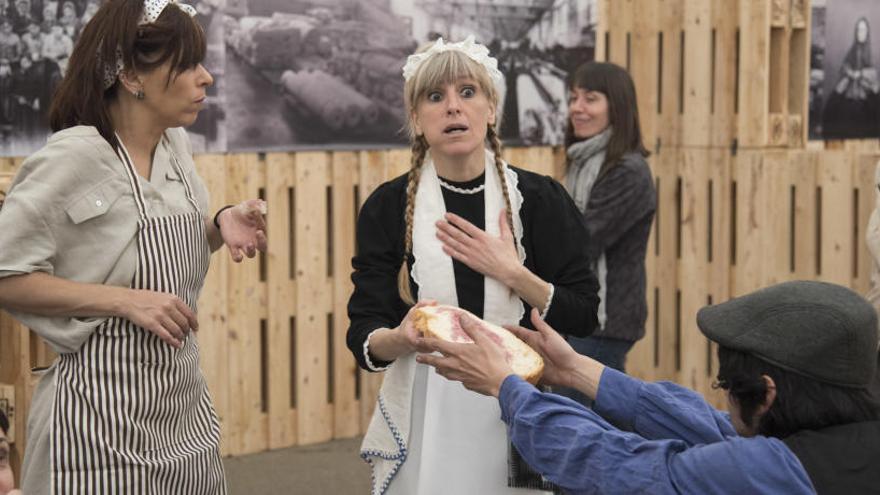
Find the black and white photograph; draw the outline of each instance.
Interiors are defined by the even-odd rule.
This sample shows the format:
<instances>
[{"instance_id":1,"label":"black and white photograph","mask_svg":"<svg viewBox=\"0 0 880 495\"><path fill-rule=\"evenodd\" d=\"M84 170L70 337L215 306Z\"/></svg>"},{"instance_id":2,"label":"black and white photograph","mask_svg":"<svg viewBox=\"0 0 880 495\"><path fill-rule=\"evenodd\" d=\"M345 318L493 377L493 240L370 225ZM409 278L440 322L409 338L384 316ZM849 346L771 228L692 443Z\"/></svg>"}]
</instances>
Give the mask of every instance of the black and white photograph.
<instances>
[{"instance_id":1,"label":"black and white photograph","mask_svg":"<svg viewBox=\"0 0 880 495\"><path fill-rule=\"evenodd\" d=\"M880 4L874 0L823 0L813 2L813 30L811 60L810 103L810 139L837 139L870 138L880 136L880 79L877 74L880 63L880 38L871 31L880 28Z\"/></svg>"},{"instance_id":2,"label":"black and white photograph","mask_svg":"<svg viewBox=\"0 0 880 495\"><path fill-rule=\"evenodd\" d=\"M233 117L228 130L229 151L264 150L280 150L349 145L354 147L402 145L403 106L402 102L403 82L401 71L406 58L416 47L408 21L392 13L386 0L228 0L225 12L225 33L227 48L228 105L226 110Z\"/></svg>"},{"instance_id":3,"label":"black and white photograph","mask_svg":"<svg viewBox=\"0 0 880 495\"><path fill-rule=\"evenodd\" d=\"M22 156L30 154L44 145L50 132L47 121L48 109L54 89L62 77L74 44L82 29L98 9L101 0L0 0L0 137L0 156ZM209 91L209 96L196 124L189 130L195 152L225 151L225 129L222 93L224 56L223 49L221 0L190 0L189 4L197 9L199 19L208 34L208 52L205 65L215 78L215 84Z\"/></svg>"},{"instance_id":4,"label":"black and white photograph","mask_svg":"<svg viewBox=\"0 0 880 495\"><path fill-rule=\"evenodd\" d=\"M515 3L487 0L463 3L427 0L229 0L226 5L227 87L229 95L227 113L235 116L228 129L229 151L250 151L303 149L358 149L405 145L402 68L408 56L419 47L438 38L457 42L471 35L488 47L505 76L501 136L510 145L560 144L564 136L567 99L565 84L567 73L582 62L594 59L597 13L595 0L538 0Z\"/></svg>"}]
</instances>

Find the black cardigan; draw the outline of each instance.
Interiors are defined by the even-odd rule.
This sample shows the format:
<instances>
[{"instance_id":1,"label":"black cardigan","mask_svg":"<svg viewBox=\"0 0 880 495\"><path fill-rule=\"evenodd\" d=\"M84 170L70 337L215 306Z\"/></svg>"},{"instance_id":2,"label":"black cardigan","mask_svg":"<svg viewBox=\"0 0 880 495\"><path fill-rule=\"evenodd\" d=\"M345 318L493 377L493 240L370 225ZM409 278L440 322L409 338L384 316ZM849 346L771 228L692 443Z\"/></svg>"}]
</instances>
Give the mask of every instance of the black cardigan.
<instances>
[{"instance_id":1,"label":"black cardigan","mask_svg":"<svg viewBox=\"0 0 880 495\"><path fill-rule=\"evenodd\" d=\"M655 214L657 197L653 179L647 161L639 153L628 153L614 166L598 179L592 189L584 216L589 233L587 245L589 259L596 260L605 252L607 272L606 277L605 308L607 317L604 329L596 332L594 336L620 339L634 342L644 336L647 313L645 256L652 222Z\"/></svg>"},{"instance_id":2,"label":"black cardigan","mask_svg":"<svg viewBox=\"0 0 880 495\"><path fill-rule=\"evenodd\" d=\"M590 335L597 326L598 283L590 268L587 252L589 240L582 216L561 185L551 178L511 167L517 174L523 200L520 215L524 228L522 243L526 254L525 266L544 280L554 284L555 292L546 321L560 333L581 336ZM398 297L397 277L404 250L404 219L406 179L404 175L383 184L373 192L364 204L357 221L357 251L352 261L354 290L348 304L350 325L347 336L347 344L361 367L368 370L363 353L363 345L368 335L378 327L395 328L410 308ZM475 212L465 202L449 200L449 192L444 191L447 210L460 214L478 226L498 219L486 219L482 211ZM472 289L477 285L470 281L471 290L464 290L461 279L463 266L453 261L460 306L473 309L481 316L482 305L468 299L478 290ZM529 314L530 306L524 302L526 313L520 325L530 328ZM478 209L482 210L482 193L474 196L480 200ZM410 280L414 296L418 292L414 282ZM478 286L482 287L482 275L469 271L481 280ZM389 363L373 362L378 367ZM410 255L409 266L414 262Z\"/></svg>"}]
</instances>

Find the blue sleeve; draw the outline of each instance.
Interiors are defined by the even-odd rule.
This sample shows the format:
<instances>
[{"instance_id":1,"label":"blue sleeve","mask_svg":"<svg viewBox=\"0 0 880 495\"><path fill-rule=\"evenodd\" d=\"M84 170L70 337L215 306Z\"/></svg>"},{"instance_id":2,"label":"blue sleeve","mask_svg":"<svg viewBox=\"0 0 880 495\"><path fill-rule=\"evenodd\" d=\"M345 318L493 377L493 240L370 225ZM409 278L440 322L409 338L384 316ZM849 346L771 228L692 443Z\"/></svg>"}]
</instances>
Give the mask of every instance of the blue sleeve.
<instances>
[{"instance_id":1,"label":"blue sleeve","mask_svg":"<svg viewBox=\"0 0 880 495\"><path fill-rule=\"evenodd\" d=\"M688 446L717 442L737 435L728 415L713 408L696 392L669 382L646 383L610 368L606 368L600 380L599 392L593 407L597 413L619 428L634 432L647 439L674 439L684 441Z\"/></svg>"},{"instance_id":2,"label":"blue sleeve","mask_svg":"<svg viewBox=\"0 0 880 495\"><path fill-rule=\"evenodd\" d=\"M813 493L808 477L796 457L779 440L763 437L739 438L707 445L688 446L685 442L673 439L649 440L635 433L618 430L594 412L564 397L542 393L516 376L509 376L503 384L499 396L503 420L507 423L510 439L531 466L568 493L578 494L597 493L711 494L782 493L790 494Z\"/></svg>"}]
</instances>

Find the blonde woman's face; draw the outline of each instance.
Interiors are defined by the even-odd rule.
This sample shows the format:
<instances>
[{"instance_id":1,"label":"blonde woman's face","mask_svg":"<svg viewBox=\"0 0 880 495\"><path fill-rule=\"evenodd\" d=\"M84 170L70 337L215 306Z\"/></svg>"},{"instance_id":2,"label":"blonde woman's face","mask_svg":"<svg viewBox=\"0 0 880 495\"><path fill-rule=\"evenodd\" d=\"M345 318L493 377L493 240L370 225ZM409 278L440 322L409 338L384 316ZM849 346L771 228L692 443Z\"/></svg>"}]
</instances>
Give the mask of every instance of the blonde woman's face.
<instances>
[{"instance_id":1,"label":"blonde woman's face","mask_svg":"<svg viewBox=\"0 0 880 495\"><path fill-rule=\"evenodd\" d=\"M482 149L486 138L487 126L495 123L495 108L489 97L476 81L468 78L462 78L443 87L431 89L417 102L413 116L413 122L416 133L424 136L430 146L432 155L443 154L451 157L468 155Z\"/></svg>"}]
</instances>

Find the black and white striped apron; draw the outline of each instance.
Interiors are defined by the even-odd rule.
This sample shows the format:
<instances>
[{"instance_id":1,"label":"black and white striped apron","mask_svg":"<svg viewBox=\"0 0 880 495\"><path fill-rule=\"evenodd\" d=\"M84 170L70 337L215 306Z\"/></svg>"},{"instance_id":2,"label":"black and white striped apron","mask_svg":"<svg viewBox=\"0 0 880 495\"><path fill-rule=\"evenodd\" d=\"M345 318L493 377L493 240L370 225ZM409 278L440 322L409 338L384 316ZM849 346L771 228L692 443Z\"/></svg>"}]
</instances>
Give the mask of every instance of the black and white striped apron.
<instances>
[{"instance_id":1,"label":"black and white striped apron","mask_svg":"<svg viewBox=\"0 0 880 495\"><path fill-rule=\"evenodd\" d=\"M57 367L51 443L52 493L60 494L224 494L226 489L219 449L220 428L199 364L198 340L188 334L180 349L174 348L143 328L123 318L112 317L100 325L78 352L61 355ZM153 218L147 216L145 202L135 169L126 150L122 146L119 153L130 181L139 215L137 240L138 265L130 287L174 294L190 307L194 308L207 271L210 253L202 217L185 174L168 143L164 142L193 209L192 213Z\"/></svg>"}]
</instances>

